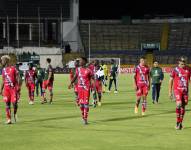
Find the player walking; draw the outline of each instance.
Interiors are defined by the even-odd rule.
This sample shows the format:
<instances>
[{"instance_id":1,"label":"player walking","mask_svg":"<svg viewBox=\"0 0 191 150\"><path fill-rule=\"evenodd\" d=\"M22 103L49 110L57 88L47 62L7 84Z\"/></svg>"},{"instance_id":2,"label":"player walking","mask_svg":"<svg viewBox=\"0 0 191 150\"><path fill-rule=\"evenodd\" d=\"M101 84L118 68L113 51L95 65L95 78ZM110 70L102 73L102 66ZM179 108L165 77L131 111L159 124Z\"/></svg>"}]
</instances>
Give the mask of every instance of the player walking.
<instances>
[{"instance_id":1,"label":"player walking","mask_svg":"<svg viewBox=\"0 0 191 150\"><path fill-rule=\"evenodd\" d=\"M43 99L41 103L43 104L47 102L46 95L46 89L48 88L50 96L50 100L49 103L52 104L53 98L53 87L54 77L54 73L53 68L51 64L51 59L49 58L47 58L47 67L45 71L45 74L43 82L43 88L42 99Z\"/></svg>"},{"instance_id":2,"label":"player walking","mask_svg":"<svg viewBox=\"0 0 191 150\"><path fill-rule=\"evenodd\" d=\"M102 90L102 79L104 79L104 74L102 69L99 64L99 61L97 60L95 60L94 69L94 73L93 71L94 77L94 79L95 83L92 88L93 97L94 101L93 106L96 107L97 103L97 95L98 97L98 106L101 106Z\"/></svg>"},{"instance_id":3,"label":"player walking","mask_svg":"<svg viewBox=\"0 0 191 150\"><path fill-rule=\"evenodd\" d=\"M138 64L135 68L134 82L134 86L136 91L137 100L136 98L135 113L137 114L138 112L138 108L142 97L143 102L142 100L142 115L145 115L145 113L147 106L147 98L148 92L150 89L150 77L149 68L146 64L146 61L144 57L141 57L140 60L139 66Z\"/></svg>"},{"instance_id":4,"label":"player walking","mask_svg":"<svg viewBox=\"0 0 191 150\"><path fill-rule=\"evenodd\" d=\"M112 84L114 81L115 89L114 93L117 94L118 93L117 86L117 81L118 69L118 65L116 64L114 59L111 59L111 66L109 78L110 78L109 81L109 86L108 90L110 91L108 91L110 94L111 90Z\"/></svg>"},{"instance_id":5,"label":"player walking","mask_svg":"<svg viewBox=\"0 0 191 150\"><path fill-rule=\"evenodd\" d=\"M0 94L3 94L3 99L6 105L6 116L7 120L6 122L7 124L11 124L12 123L11 118L11 103L13 104L14 114L14 119L16 123L18 105L17 102L17 85L20 84L19 81L18 74L17 74L18 72L16 68L16 67L10 65L10 60L11 58L7 55L5 55L1 57L2 64L3 68L2 73L2 82L0 90Z\"/></svg>"},{"instance_id":6,"label":"player walking","mask_svg":"<svg viewBox=\"0 0 191 150\"><path fill-rule=\"evenodd\" d=\"M182 124L185 113L185 107L188 103L188 90L190 78L191 74L190 69L189 67L185 65L185 60L182 56L179 60L179 62L178 66L174 68L171 74L169 84L169 95L171 99L172 97L172 90L173 88L175 97L176 101L176 107L177 123L175 128L178 130L180 130L184 127L183 126Z\"/></svg>"},{"instance_id":7,"label":"player walking","mask_svg":"<svg viewBox=\"0 0 191 150\"><path fill-rule=\"evenodd\" d=\"M40 89L41 97L43 92L42 91L42 87L44 75L44 71L40 66L40 64L38 64L36 70L37 77L36 80L36 96L39 96L39 87L40 85Z\"/></svg>"},{"instance_id":8,"label":"player walking","mask_svg":"<svg viewBox=\"0 0 191 150\"><path fill-rule=\"evenodd\" d=\"M36 73L34 69L33 70L33 65L31 62L29 65L29 69L30 70L26 71L25 76L25 80L26 86L28 90L29 102L30 105L33 105L34 103L34 97L35 85Z\"/></svg>"},{"instance_id":9,"label":"player walking","mask_svg":"<svg viewBox=\"0 0 191 150\"><path fill-rule=\"evenodd\" d=\"M93 78L93 76L91 71L87 66L86 68L87 60L87 59L81 56L79 64L81 66L76 69L76 73L70 85L69 84L69 89L71 88L73 83L78 79L78 93L79 103L81 111L84 124L86 125L88 124L87 117L88 119L89 105L90 89L91 83L91 79L94 85Z\"/></svg>"},{"instance_id":10,"label":"player walking","mask_svg":"<svg viewBox=\"0 0 191 150\"><path fill-rule=\"evenodd\" d=\"M75 75L76 71L76 70L79 66L79 60L77 60L79 59L75 60L75 68L71 69L70 72L70 81L72 81ZM76 104L79 105L78 96L78 80L76 79L72 86L74 87L74 92L76 96Z\"/></svg>"},{"instance_id":11,"label":"player walking","mask_svg":"<svg viewBox=\"0 0 191 150\"><path fill-rule=\"evenodd\" d=\"M106 83L108 79L108 68L104 61L102 61L101 64L101 68L103 69L104 73L104 79L102 81L104 86L103 87L103 93L105 93L105 90L107 86L107 83Z\"/></svg>"}]
</instances>

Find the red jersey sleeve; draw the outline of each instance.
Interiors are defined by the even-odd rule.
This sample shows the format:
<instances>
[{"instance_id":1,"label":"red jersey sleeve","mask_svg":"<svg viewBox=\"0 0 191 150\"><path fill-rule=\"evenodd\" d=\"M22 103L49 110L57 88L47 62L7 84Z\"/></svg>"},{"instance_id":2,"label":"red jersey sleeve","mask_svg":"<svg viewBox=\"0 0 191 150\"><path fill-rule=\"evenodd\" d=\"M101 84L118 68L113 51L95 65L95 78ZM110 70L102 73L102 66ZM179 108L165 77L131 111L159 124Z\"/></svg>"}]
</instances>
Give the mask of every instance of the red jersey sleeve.
<instances>
[{"instance_id":1,"label":"red jersey sleeve","mask_svg":"<svg viewBox=\"0 0 191 150\"><path fill-rule=\"evenodd\" d=\"M173 78L175 77L175 70L174 68L171 72L170 77Z\"/></svg>"}]
</instances>

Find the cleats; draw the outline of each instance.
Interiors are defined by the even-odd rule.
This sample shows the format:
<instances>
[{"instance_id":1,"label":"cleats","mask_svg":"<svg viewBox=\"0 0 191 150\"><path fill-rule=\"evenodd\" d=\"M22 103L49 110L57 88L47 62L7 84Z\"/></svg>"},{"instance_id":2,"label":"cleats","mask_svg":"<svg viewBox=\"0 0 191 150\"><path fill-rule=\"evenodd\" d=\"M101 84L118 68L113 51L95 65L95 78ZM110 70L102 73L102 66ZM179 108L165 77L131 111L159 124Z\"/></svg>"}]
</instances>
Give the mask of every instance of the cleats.
<instances>
[{"instance_id":1,"label":"cleats","mask_svg":"<svg viewBox=\"0 0 191 150\"><path fill-rule=\"evenodd\" d=\"M87 119L83 119L83 123L84 125L88 125L88 123Z\"/></svg>"},{"instance_id":2,"label":"cleats","mask_svg":"<svg viewBox=\"0 0 191 150\"><path fill-rule=\"evenodd\" d=\"M97 106L97 102L94 102L93 105L94 108L98 107Z\"/></svg>"},{"instance_id":3,"label":"cleats","mask_svg":"<svg viewBox=\"0 0 191 150\"><path fill-rule=\"evenodd\" d=\"M135 106L134 113L137 114L138 114L138 108L139 107Z\"/></svg>"},{"instance_id":4,"label":"cleats","mask_svg":"<svg viewBox=\"0 0 191 150\"><path fill-rule=\"evenodd\" d=\"M183 128L182 123L178 123L177 121L177 125L175 127L176 130L182 130Z\"/></svg>"},{"instance_id":5,"label":"cleats","mask_svg":"<svg viewBox=\"0 0 191 150\"><path fill-rule=\"evenodd\" d=\"M30 100L29 105L34 105L34 103L35 102L31 101Z\"/></svg>"},{"instance_id":6,"label":"cleats","mask_svg":"<svg viewBox=\"0 0 191 150\"><path fill-rule=\"evenodd\" d=\"M142 116L145 116L145 112L142 112Z\"/></svg>"},{"instance_id":7,"label":"cleats","mask_svg":"<svg viewBox=\"0 0 191 150\"><path fill-rule=\"evenodd\" d=\"M43 100L42 100L41 104L43 104L47 103L47 100L45 99Z\"/></svg>"},{"instance_id":8,"label":"cleats","mask_svg":"<svg viewBox=\"0 0 191 150\"><path fill-rule=\"evenodd\" d=\"M14 122L16 123L18 119L17 114L14 114Z\"/></svg>"},{"instance_id":9,"label":"cleats","mask_svg":"<svg viewBox=\"0 0 191 150\"><path fill-rule=\"evenodd\" d=\"M9 119L4 123L8 125L11 124L12 124L11 119Z\"/></svg>"},{"instance_id":10,"label":"cleats","mask_svg":"<svg viewBox=\"0 0 191 150\"><path fill-rule=\"evenodd\" d=\"M98 102L98 103L99 108L102 104L101 102Z\"/></svg>"},{"instance_id":11,"label":"cleats","mask_svg":"<svg viewBox=\"0 0 191 150\"><path fill-rule=\"evenodd\" d=\"M119 92L116 90L115 89L114 94L117 94Z\"/></svg>"}]
</instances>

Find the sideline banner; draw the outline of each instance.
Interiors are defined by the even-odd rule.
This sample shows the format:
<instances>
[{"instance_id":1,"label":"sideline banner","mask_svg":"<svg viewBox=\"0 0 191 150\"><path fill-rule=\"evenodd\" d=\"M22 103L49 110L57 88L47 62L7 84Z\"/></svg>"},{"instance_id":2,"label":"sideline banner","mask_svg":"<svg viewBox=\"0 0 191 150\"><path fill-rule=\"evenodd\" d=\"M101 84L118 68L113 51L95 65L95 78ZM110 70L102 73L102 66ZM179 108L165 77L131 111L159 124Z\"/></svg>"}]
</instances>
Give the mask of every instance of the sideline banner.
<instances>
[{"instance_id":1,"label":"sideline banner","mask_svg":"<svg viewBox=\"0 0 191 150\"><path fill-rule=\"evenodd\" d=\"M134 68L132 67L125 67L121 66L120 70L121 74L132 74L134 72ZM163 72L166 73L171 73L171 72L173 68L171 67L162 67Z\"/></svg>"}]
</instances>

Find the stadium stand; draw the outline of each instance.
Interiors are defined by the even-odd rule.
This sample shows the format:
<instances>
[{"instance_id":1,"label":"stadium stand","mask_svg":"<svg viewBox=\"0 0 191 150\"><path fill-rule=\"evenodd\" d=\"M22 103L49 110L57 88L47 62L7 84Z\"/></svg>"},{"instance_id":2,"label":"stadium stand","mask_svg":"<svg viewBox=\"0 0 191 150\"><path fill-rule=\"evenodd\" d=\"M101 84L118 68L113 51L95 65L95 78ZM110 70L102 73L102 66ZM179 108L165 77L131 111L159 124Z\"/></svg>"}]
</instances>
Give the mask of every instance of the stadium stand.
<instances>
[{"instance_id":1,"label":"stadium stand","mask_svg":"<svg viewBox=\"0 0 191 150\"><path fill-rule=\"evenodd\" d=\"M91 25L90 23L90 27L91 37L90 35L91 41L91 48L93 51L96 50L126 50L130 49L133 50L137 50L141 48L141 43L148 42L160 42L161 38L162 29L162 25L160 24L151 24L131 25L127 25L120 23L116 24L108 23L92 23ZM83 20L80 25L80 30L83 43L85 48L89 48L88 42L89 36L89 26L87 23L83 23Z\"/></svg>"},{"instance_id":2,"label":"stadium stand","mask_svg":"<svg viewBox=\"0 0 191 150\"><path fill-rule=\"evenodd\" d=\"M169 44L168 48L169 50L180 49L178 50L187 49L191 49L191 24L189 23L184 24L180 23L178 24L171 24L170 27Z\"/></svg>"}]
</instances>

